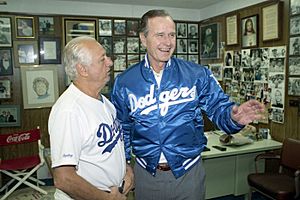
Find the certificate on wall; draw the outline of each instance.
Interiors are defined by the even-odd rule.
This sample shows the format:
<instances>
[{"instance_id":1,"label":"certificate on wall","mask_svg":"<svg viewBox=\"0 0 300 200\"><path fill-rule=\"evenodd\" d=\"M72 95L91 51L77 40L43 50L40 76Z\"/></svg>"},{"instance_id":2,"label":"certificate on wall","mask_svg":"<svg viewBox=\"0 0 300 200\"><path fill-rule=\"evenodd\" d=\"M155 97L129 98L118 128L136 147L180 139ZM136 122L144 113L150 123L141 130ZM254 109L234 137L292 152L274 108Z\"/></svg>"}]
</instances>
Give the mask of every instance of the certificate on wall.
<instances>
[{"instance_id":1,"label":"certificate on wall","mask_svg":"<svg viewBox=\"0 0 300 200\"><path fill-rule=\"evenodd\" d=\"M275 3L277 4L270 5L262 8L262 17L263 37L263 41L273 40L275 39L279 39L279 3Z\"/></svg>"},{"instance_id":2,"label":"certificate on wall","mask_svg":"<svg viewBox=\"0 0 300 200\"><path fill-rule=\"evenodd\" d=\"M233 15L233 16L226 17L226 45L233 45L238 44L238 30L237 19L237 15Z\"/></svg>"}]
</instances>

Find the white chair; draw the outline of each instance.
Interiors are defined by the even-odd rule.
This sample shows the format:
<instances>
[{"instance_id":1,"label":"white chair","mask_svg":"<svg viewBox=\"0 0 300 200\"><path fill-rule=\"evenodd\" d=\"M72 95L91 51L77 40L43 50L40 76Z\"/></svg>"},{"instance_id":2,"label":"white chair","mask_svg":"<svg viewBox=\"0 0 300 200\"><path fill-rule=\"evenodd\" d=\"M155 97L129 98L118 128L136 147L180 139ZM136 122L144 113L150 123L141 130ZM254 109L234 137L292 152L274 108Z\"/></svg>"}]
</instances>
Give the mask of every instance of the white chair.
<instances>
[{"instance_id":1,"label":"white chair","mask_svg":"<svg viewBox=\"0 0 300 200\"><path fill-rule=\"evenodd\" d=\"M45 183L39 180L33 176L37 171L45 162L43 155L43 146L40 139L40 130L38 126L36 129L14 133L6 134L0 134L0 148L12 145L19 146L23 145L23 149L26 142L30 145L26 144L25 148L28 147L28 152L34 152L34 154L29 156L19 156L5 160L0 158L0 172L10 177L12 179L5 184L5 185L1 187L0 192L6 191L4 195L0 200L4 200L17 189L20 185L24 184L44 194L48 194L46 191L39 187L39 185L45 185ZM14 185L11 184L16 181L18 182ZM33 147L35 143L36 147Z\"/></svg>"}]
</instances>

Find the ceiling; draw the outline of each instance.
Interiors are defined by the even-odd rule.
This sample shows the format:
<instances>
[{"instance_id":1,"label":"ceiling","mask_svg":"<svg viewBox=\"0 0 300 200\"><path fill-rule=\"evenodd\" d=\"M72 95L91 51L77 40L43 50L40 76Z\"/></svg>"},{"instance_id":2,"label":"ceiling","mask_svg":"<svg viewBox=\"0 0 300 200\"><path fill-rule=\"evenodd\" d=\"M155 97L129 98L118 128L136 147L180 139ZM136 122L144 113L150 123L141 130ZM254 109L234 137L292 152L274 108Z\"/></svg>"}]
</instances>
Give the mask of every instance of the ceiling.
<instances>
[{"instance_id":1,"label":"ceiling","mask_svg":"<svg viewBox=\"0 0 300 200\"><path fill-rule=\"evenodd\" d=\"M201 9L214 4L221 2L223 0L66 0L69 1L76 1L85 2L100 3L119 4L124 4L137 5L148 6L167 7L181 8L194 9Z\"/></svg>"}]
</instances>

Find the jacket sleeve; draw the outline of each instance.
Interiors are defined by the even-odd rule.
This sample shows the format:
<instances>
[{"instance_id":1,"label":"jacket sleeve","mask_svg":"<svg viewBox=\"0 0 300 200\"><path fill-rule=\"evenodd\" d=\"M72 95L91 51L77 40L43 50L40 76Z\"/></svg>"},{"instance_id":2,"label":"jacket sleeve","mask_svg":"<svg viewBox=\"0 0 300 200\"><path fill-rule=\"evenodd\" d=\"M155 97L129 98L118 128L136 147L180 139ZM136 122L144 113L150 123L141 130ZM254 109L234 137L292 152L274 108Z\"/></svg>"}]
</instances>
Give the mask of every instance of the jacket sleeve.
<instances>
[{"instance_id":1,"label":"jacket sleeve","mask_svg":"<svg viewBox=\"0 0 300 200\"><path fill-rule=\"evenodd\" d=\"M197 82L201 85L201 89L198 93L199 100L201 109L203 110L210 120L218 126L218 128L225 132L225 133L230 134L238 132L245 126L241 125L234 121L231 117L232 108L236 103L229 101L229 95L225 94L219 83L213 75L210 70L206 70L205 80Z\"/></svg>"},{"instance_id":2,"label":"jacket sleeve","mask_svg":"<svg viewBox=\"0 0 300 200\"><path fill-rule=\"evenodd\" d=\"M132 125L133 123L129 116L129 110L127 105L126 104L126 99L125 90L119 83L119 81L118 76L115 80L115 82L111 95L111 101L114 105L116 109L117 113L117 117L120 122L122 126L125 149L126 160L130 160L131 158L131 135Z\"/></svg>"}]
</instances>

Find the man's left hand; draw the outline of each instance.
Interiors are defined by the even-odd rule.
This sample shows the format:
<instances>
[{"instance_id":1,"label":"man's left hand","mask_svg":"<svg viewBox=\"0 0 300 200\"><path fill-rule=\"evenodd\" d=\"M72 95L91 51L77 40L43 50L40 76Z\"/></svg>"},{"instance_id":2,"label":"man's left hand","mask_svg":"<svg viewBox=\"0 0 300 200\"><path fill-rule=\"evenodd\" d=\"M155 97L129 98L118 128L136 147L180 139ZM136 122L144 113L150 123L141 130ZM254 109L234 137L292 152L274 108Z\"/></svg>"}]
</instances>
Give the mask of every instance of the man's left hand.
<instances>
[{"instance_id":1,"label":"man's left hand","mask_svg":"<svg viewBox=\"0 0 300 200\"><path fill-rule=\"evenodd\" d=\"M255 120L263 119L263 115L265 108L265 106L261 103L256 100L250 100L244 103L239 106L235 106L232 108L232 112L231 115L233 120L242 125L246 125L254 121Z\"/></svg>"}]
</instances>

